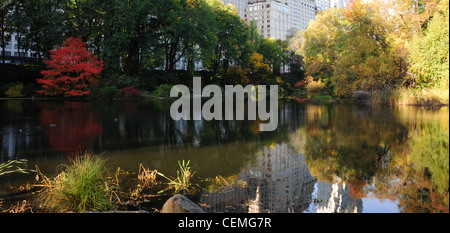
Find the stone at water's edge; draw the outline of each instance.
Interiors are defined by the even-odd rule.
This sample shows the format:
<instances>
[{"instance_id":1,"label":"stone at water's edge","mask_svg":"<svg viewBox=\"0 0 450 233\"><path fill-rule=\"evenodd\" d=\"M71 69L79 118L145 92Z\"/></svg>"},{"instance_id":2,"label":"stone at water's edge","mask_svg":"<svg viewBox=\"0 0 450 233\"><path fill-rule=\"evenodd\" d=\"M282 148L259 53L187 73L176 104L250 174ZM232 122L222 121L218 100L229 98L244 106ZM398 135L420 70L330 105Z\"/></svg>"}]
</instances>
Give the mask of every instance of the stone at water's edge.
<instances>
[{"instance_id":1,"label":"stone at water's edge","mask_svg":"<svg viewBox=\"0 0 450 233\"><path fill-rule=\"evenodd\" d=\"M205 213L200 207L190 200L184 196L179 194L177 194L172 197L168 199L162 208L160 212L163 213Z\"/></svg>"},{"instance_id":2,"label":"stone at water's edge","mask_svg":"<svg viewBox=\"0 0 450 233\"><path fill-rule=\"evenodd\" d=\"M362 91L356 91L352 93L352 100L353 100L355 104L368 104L368 103L370 100L370 96L368 92Z\"/></svg>"}]
</instances>

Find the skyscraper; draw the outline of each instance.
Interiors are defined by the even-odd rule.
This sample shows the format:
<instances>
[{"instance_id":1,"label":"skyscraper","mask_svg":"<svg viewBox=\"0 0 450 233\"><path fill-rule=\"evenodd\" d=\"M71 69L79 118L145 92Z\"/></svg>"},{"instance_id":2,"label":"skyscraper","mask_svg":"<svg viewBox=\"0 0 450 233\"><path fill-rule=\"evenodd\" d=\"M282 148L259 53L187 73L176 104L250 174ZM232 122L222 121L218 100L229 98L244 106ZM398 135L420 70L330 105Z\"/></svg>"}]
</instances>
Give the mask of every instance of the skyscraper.
<instances>
[{"instance_id":1,"label":"skyscraper","mask_svg":"<svg viewBox=\"0 0 450 233\"><path fill-rule=\"evenodd\" d=\"M349 0L330 0L330 7L342 8L346 8L348 3L351 1Z\"/></svg>"},{"instance_id":2,"label":"skyscraper","mask_svg":"<svg viewBox=\"0 0 450 233\"><path fill-rule=\"evenodd\" d=\"M259 0L254 1L248 1L244 16L247 22L255 21L258 28L264 37L273 37L271 38L286 40L290 31L305 30L311 20L314 20L316 8L314 0Z\"/></svg>"},{"instance_id":3,"label":"skyscraper","mask_svg":"<svg viewBox=\"0 0 450 233\"><path fill-rule=\"evenodd\" d=\"M288 2L290 10L291 26L290 28L295 30L306 30L307 27L311 21L315 19L316 11L316 1L314 0L288 0Z\"/></svg>"},{"instance_id":4,"label":"skyscraper","mask_svg":"<svg viewBox=\"0 0 450 233\"><path fill-rule=\"evenodd\" d=\"M225 5L228 4L234 5L238 12L240 17L243 18L244 18L245 12L245 10L248 4L248 0L221 0Z\"/></svg>"},{"instance_id":5,"label":"skyscraper","mask_svg":"<svg viewBox=\"0 0 450 233\"><path fill-rule=\"evenodd\" d=\"M330 0L316 0L316 6L318 11L321 11L326 10L330 8Z\"/></svg>"},{"instance_id":6,"label":"skyscraper","mask_svg":"<svg viewBox=\"0 0 450 233\"><path fill-rule=\"evenodd\" d=\"M290 14L289 7L287 1L283 2L275 1L267 0L269 1L250 2L246 9L245 18L247 22L255 21L258 28L261 34L265 37L272 37L276 39L286 39L286 35L287 31L290 27Z\"/></svg>"}]
</instances>

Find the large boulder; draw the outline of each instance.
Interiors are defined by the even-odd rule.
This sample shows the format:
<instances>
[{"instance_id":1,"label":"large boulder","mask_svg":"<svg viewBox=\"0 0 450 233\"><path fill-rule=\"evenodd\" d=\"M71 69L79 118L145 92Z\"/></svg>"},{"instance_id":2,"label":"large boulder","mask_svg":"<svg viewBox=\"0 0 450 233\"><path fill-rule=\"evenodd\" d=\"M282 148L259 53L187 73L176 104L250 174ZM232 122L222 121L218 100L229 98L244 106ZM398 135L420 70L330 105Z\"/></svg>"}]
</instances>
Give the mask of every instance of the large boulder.
<instances>
[{"instance_id":1,"label":"large boulder","mask_svg":"<svg viewBox=\"0 0 450 233\"><path fill-rule=\"evenodd\" d=\"M184 196L179 194L177 194L172 197L166 201L160 212L163 213L205 213L200 207L190 200Z\"/></svg>"},{"instance_id":2,"label":"large boulder","mask_svg":"<svg viewBox=\"0 0 450 233\"><path fill-rule=\"evenodd\" d=\"M352 97L353 101L355 104L359 104L363 105L368 104L368 103L370 100L370 94L368 92L360 91L356 91L352 93Z\"/></svg>"}]
</instances>

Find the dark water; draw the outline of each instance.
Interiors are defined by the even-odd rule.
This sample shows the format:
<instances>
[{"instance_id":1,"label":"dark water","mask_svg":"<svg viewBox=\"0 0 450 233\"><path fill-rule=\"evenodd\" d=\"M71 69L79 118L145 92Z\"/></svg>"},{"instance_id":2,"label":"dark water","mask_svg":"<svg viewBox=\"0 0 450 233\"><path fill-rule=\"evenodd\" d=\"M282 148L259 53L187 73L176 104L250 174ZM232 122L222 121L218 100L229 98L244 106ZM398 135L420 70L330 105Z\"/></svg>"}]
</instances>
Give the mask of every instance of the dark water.
<instances>
[{"instance_id":1,"label":"dark water","mask_svg":"<svg viewBox=\"0 0 450 233\"><path fill-rule=\"evenodd\" d=\"M44 174L54 174L58 165L67 163L75 151L89 151L100 153L116 166L128 171L137 171L141 162L146 167L160 171L165 174L175 175L179 160L190 160L196 177L211 180L220 176L227 180L220 185L212 183L203 187L197 202L207 212L399 212L449 212L449 111L447 107L435 109L407 106L394 107L339 105L321 105L303 104L293 100L280 100L278 129L273 132L259 132L259 121L172 121L169 112L171 101L165 100L134 102L88 102L12 100L0 102L0 162L16 159L27 159L26 168L34 169L36 164ZM14 184L35 183L34 175L15 174L0 177L0 199Z\"/></svg>"}]
</instances>

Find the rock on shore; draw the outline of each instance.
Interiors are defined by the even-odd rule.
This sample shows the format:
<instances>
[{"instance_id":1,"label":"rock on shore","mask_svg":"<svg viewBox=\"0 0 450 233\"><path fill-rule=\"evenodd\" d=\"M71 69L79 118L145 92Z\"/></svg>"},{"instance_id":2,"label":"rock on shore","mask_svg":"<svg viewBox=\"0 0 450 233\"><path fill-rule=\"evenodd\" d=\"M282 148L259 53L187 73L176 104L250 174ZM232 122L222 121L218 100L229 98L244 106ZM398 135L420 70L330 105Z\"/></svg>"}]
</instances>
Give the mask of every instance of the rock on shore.
<instances>
[{"instance_id":1,"label":"rock on shore","mask_svg":"<svg viewBox=\"0 0 450 233\"><path fill-rule=\"evenodd\" d=\"M200 207L190 200L184 196L179 194L177 194L172 197L168 199L162 208L160 212L163 213L205 213Z\"/></svg>"}]
</instances>

